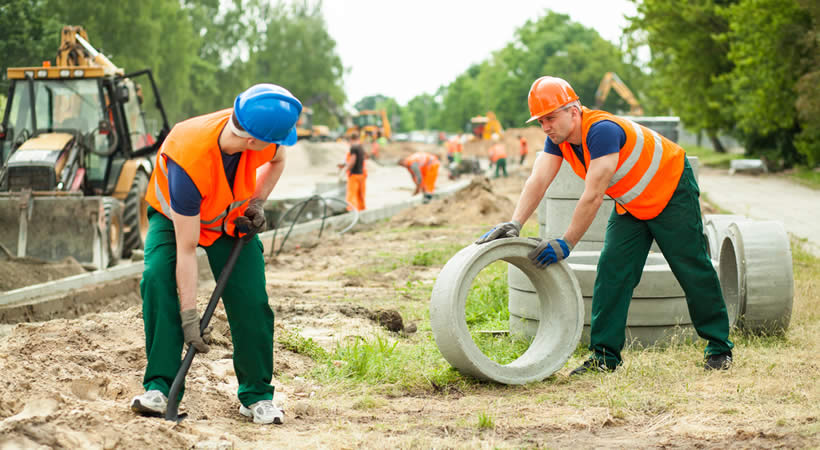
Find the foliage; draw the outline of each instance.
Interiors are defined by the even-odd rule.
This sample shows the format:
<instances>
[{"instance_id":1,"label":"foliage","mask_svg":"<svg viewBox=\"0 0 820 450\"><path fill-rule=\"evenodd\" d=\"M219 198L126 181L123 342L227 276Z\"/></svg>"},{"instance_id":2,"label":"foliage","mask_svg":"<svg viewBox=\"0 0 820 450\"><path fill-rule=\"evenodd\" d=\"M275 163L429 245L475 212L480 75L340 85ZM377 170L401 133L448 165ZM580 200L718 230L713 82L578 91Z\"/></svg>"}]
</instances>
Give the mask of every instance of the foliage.
<instances>
[{"instance_id":1,"label":"foliage","mask_svg":"<svg viewBox=\"0 0 820 450\"><path fill-rule=\"evenodd\" d=\"M673 111L688 127L697 131L704 130L715 142L718 131L732 129L734 124L732 110L725 105L730 101L726 79L720 76L730 72L734 67L727 55L729 48L728 43L722 38L729 29L729 25L723 13L729 0L697 0L690 2L681 2L666 0L633 0L637 5L637 15L629 18L630 24L627 30L632 47L645 44L649 46L652 56L649 65L653 73L649 86L654 93L662 108Z\"/></svg>"},{"instance_id":2,"label":"foliage","mask_svg":"<svg viewBox=\"0 0 820 450\"><path fill-rule=\"evenodd\" d=\"M279 2L274 4L261 0L183 0L176 2L160 0L124 0L115 4L99 0L68 2L57 0L6 0L0 8L0 68L37 65L54 55L59 45L59 32L63 25L82 25L88 33L91 44L127 72L150 68L154 72L170 121L175 122L196 115L231 106L236 95L255 82L272 82L286 87L302 100L307 100L318 94L328 95L337 105L346 101L342 87L343 67L321 13L322 2ZM314 122L325 123L331 114L321 105L317 105Z\"/></svg>"},{"instance_id":3,"label":"foliage","mask_svg":"<svg viewBox=\"0 0 820 450\"><path fill-rule=\"evenodd\" d=\"M761 156L775 167L788 167L807 161L812 168L820 162L820 62L818 26L820 22L820 5L810 0L698 0L691 2L664 0L635 0L638 15L630 18L630 41L633 51L639 44L648 44L651 50L652 87L661 103L682 118L687 127L708 132L718 151L722 148L716 138L718 132L734 134L744 141L747 153Z\"/></svg>"}]
</instances>

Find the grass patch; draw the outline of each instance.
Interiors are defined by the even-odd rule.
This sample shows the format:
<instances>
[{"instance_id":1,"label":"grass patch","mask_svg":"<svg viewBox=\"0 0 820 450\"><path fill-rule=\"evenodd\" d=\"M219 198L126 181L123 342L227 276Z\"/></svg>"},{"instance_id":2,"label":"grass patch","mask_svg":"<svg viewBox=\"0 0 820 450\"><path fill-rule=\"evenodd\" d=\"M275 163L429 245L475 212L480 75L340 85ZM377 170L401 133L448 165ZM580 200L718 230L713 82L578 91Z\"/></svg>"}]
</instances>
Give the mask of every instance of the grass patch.
<instances>
[{"instance_id":1,"label":"grass patch","mask_svg":"<svg viewBox=\"0 0 820 450\"><path fill-rule=\"evenodd\" d=\"M299 330L291 331L284 329L279 329L276 336L276 340L284 348L289 351L307 356L318 362L326 361L328 358L328 352L325 350L311 338L306 338L300 334Z\"/></svg>"},{"instance_id":2,"label":"grass patch","mask_svg":"<svg viewBox=\"0 0 820 450\"><path fill-rule=\"evenodd\" d=\"M724 168L728 169L730 166L730 161L736 159L744 159L746 155L733 153L719 153L709 148L692 145L693 146L686 146L685 151L687 156L693 156L698 157L699 162L702 166L718 168Z\"/></svg>"},{"instance_id":3,"label":"grass patch","mask_svg":"<svg viewBox=\"0 0 820 450\"><path fill-rule=\"evenodd\" d=\"M478 419L477 426L479 430L487 430L494 429L495 425L493 417L489 414L485 412L480 412L478 415Z\"/></svg>"},{"instance_id":4,"label":"grass patch","mask_svg":"<svg viewBox=\"0 0 820 450\"><path fill-rule=\"evenodd\" d=\"M473 340L481 351L491 359L500 364L507 364L513 361L526 351L530 343L530 338L522 338L508 333L510 316L508 306L509 292L507 278L508 263L502 261L498 261L488 266L478 274L468 294L465 309L465 318Z\"/></svg>"},{"instance_id":5,"label":"grass patch","mask_svg":"<svg viewBox=\"0 0 820 450\"><path fill-rule=\"evenodd\" d=\"M443 245L434 245L436 246L424 245L420 246L421 250L417 252L411 257L410 264L414 266L423 266L427 267L432 266L443 266L450 258L465 246L457 243L448 243Z\"/></svg>"},{"instance_id":6,"label":"grass patch","mask_svg":"<svg viewBox=\"0 0 820 450\"><path fill-rule=\"evenodd\" d=\"M816 190L820 190L820 170L816 169L812 169L801 167L794 170L789 176L793 180L801 184Z\"/></svg>"}]
</instances>

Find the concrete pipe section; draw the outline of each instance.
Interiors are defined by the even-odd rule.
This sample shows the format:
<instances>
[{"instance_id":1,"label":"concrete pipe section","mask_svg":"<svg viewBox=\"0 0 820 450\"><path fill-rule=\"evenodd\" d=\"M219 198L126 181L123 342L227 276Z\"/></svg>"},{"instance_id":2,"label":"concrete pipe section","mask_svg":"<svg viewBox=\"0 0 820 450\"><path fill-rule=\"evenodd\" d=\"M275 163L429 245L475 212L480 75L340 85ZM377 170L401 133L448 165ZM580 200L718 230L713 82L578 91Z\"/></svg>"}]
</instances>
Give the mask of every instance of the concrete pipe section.
<instances>
[{"instance_id":1,"label":"concrete pipe section","mask_svg":"<svg viewBox=\"0 0 820 450\"><path fill-rule=\"evenodd\" d=\"M651 253L647 259L641 280L633 292L627 319L627 341L635 341L644 347L667 342L674 337L695 337L684 293L662 254ZM533 326L537 324L538 302L537 294L525 276L516 267L510 267L508 275L510 290L509 304L511 329L525 336L529 336ZM585 332L582 339L588 342L588 331L591 313L591 300L600 252L577 251L570 254L568 261L579 282L585 305Z\"/></svg>"},{"instance_id":2,"label":"concrete pipe section","mask_svg":"<svg viewBox=\"0 0 820 450\"><path fill-rule=\"evenodd\" d=\"M584 311L581 290L574 275L566 262L554 264L545 270L539 269L532 265L527 255L537 244L537 240L525 238L498 239L482 245L473 244L461 250L448 261L437 278L432 292L430 309L431 325L438 348L449 363L461 372L480 379L506 384L523 384L542 380L550 376L562 367L574 351L581 337ZM534 338L527 351L514 361L505 365L498 364L485 355L473 341L465 319L466 300L473 280L483 268L500 259L520 269L534 288L539 298L539 322L533 334Z\"/></svg>"},{"instance_id":3,"label":"concrete pipe section","mask_svg":"<svg viewBox=\"0 0 820 450\"><path fill-rule=\"evenodd\" d=\"M724 297L727 303L739 305L740 312L738 322L740 327L749 331L761 333L782 333L789 325L793 303L794 291L794 283L792 261L788 237L781 223L773 221L745 221L731 224L721 246L719 266L719 274Z\"/></svg>"},{"instance_id":4,"label":"concrete pipe section","mask_svg":"<svg viewBox=\"0 0 820 450\"><path fill-rule=\"evenodd\" d=\"M727 235L729 227L732 223L743 222L751 220L744 215L720 214L708 214L703 216L704 235L707 241L707 248L711 259L719 261L721 248L723 241Z\"/></svg>"}]
</instances>

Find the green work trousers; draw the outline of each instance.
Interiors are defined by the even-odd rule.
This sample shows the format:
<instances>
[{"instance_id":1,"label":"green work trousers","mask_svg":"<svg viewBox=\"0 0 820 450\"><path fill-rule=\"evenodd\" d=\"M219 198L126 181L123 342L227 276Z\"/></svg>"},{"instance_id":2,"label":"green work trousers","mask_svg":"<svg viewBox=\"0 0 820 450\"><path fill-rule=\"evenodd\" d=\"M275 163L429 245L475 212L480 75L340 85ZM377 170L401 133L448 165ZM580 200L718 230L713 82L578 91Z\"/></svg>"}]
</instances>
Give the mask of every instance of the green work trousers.
<instances>
[{"instance_id":1,"label":"green work trousers","mask_svg":"<svg viewBox=\"0 0 820 450\"><path fill-rule=\"evenodd\" d=\"M241 403L247 407L258 401L272 399L274 388L271 384L273 365L273 313L268 303L266 287L263 247L258 237L254 237L243 248L222 295L232 337L234 369L239 383L238 396ZM146 343L147 365L143 381L145 390L158 389L167 396L181 364L181 355L184 345L175 272L177 259L174 229L172 221L149 207L149 227L145 244L145 267L140 287L143 304L143 315ZM235 239L224 234L205 249L214 278L218 278L229 256Z\"/></svg>"},{"instance_id":2,"label":"green work trousers","mask_svg":"<svg viewBox=\"0 0 820 450\"><path fill-rule=\"evenodd\" d=\"M499 158L496 162L495 178L498 178L500 172L503 172L503 176L506 177L508 176L506 166L506 158Z\"/></svg>"},{"instance_id":3,"label":"green work trousers","mask_svg":"<svg viewBox=\"0 0 820 450\"><path fill-rule=\"evenodd\" d=\"M727 312L718 277L708 256L701 217L699 201L699 189L690 165L687 160L678 185L668 204L658 216L649 220L640 220L629 214L619 215L614 208L608 222L604 246L599 260L593 294L590 329L591 333L590 349L594 359L612 369L621 363L621 351L624 345L628 310L633 291L639 282L653 239L657 242L673 273L684 290L691 320L699 336L708 341L705 351L706 355L730 353L733 346L729 339L729 325Z\"/></svg>"}]
</instances>

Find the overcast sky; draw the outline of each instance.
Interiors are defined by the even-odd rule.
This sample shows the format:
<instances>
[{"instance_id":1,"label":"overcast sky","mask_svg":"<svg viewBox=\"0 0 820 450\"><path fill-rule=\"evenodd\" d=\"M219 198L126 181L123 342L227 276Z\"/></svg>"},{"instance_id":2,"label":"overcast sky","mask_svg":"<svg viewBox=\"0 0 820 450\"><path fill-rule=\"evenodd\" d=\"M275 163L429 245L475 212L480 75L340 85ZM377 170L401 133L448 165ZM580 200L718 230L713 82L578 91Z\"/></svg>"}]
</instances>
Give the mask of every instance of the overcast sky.
<instances>
[{"instance_id":1,"label":"overcast sky","mask_svg":"<svg viewBox=\"0 0 820 450\"><path fill-rule=\"evenodd\" d=\"M435 92L439 86L448 84L471 65L488 58L491 52L502 48L513 39L514 31L527 21L544 15L547 9L569 15L572 20L597 31L604 38L618 45L622 29L628 24L623 15L635 15L635 5L627 0L420 0L324 0L323 9L329 33L337 41L337 51L349 73L345 78L345 88L351 104L368 95L382 94L394 98L403 105L416 95Z\"/></svg>"}]
</instances>

